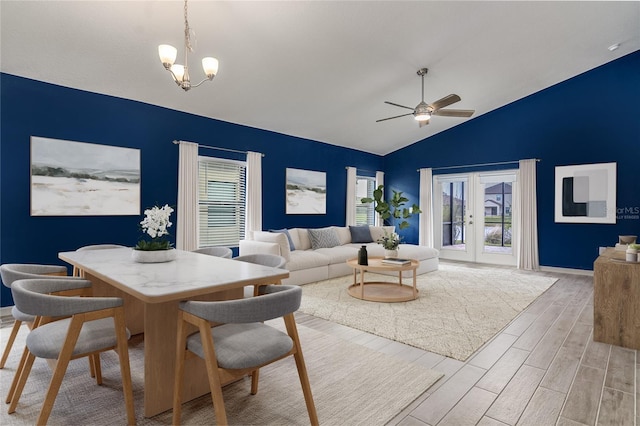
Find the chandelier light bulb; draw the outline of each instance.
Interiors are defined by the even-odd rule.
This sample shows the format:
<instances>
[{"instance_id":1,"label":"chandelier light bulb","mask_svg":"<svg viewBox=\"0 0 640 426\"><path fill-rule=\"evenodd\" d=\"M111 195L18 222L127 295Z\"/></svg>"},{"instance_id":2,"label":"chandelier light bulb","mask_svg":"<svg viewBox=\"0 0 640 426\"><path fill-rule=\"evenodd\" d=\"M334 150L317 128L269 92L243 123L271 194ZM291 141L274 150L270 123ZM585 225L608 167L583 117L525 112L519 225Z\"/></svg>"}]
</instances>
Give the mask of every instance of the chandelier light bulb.
<instances>
[{"instance_id":1,"label":"chandelier light bulb","mask_svg":"<svg viewBox=\"0 0 640 426\"><path fill-rule=\"evenodd\" d=\"M202 59L202 64L205 74L209 80L212 80L218 72L219 63L217 59L213 57L206 57Z\"/></svg>"},{"instance_id":2,"label":"chandelier light bulb","mask_svg":"<svg viewBox=\"0 0 640 426\"><path fill-rule=\"evenodd\" d=\"M165 67L167 69L171 68L175 61L177 56L177 49L171 45L163 44L158 46L158 50L159 56L161 61Z\"/></svg>"},{"instance_id":3,"label":"chandelier light bulb","mask_svg":"<svg viewBox=\"0 0 640 426\"><path fill-rule=\"evenodd\" d=\"M170 70L174 76L174 77L178 83L181 83L183 80L185 72L185 68L183 65L175 64L170 67Z\"/></svg>"}]
</instances>

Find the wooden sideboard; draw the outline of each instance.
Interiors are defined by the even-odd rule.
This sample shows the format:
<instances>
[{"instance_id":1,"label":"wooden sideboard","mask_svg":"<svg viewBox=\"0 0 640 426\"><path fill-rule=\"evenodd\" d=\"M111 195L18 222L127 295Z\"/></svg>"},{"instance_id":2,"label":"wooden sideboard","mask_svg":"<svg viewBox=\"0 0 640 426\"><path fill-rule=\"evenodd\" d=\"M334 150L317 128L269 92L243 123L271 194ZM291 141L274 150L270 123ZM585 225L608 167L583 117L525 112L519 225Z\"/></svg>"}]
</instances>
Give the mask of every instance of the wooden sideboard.
<instances>
[{"instance_id":1,"label":"wooden sideboard","mask_svg":"<svg viewBox=\"0 0 640 426\"><path fill-rule=\"evenodd\" d=\"M625 252L609 248L594 261L594 341L606 343L633 349L640 350L640 263L625 262Z\"/></svg>"}]
</instances>

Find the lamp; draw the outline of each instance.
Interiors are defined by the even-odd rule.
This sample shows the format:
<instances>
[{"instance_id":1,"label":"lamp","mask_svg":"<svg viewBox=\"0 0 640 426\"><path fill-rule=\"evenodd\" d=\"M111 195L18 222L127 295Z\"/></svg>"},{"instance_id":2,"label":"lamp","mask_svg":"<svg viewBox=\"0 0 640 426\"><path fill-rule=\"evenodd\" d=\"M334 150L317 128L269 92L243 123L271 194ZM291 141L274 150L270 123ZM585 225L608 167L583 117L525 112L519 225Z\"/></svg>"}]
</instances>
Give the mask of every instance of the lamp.
<instances>
[{"instance_id":1,"label":"lamp","mask_svg":"<svg viewBox=\"0 0 640 426\"><path fill-rule=\"evenodd\" d=\"M195 85L191 85L188 66L188 53L193 50L191 43L191 30L189 26L187 15L187 0L185 0L184 9L185 31L184 29L185 52L184 65L175 64L177 53L177 49L169 44L162 44L158 46L158 51L160 59L165 69L170 72L176 84L186 91L193 87L197 87L206 81L213 80L218 71L218 59L211 57L206 57L202 59L202 65L206 78Z\"/></svg>"}]
</instances>

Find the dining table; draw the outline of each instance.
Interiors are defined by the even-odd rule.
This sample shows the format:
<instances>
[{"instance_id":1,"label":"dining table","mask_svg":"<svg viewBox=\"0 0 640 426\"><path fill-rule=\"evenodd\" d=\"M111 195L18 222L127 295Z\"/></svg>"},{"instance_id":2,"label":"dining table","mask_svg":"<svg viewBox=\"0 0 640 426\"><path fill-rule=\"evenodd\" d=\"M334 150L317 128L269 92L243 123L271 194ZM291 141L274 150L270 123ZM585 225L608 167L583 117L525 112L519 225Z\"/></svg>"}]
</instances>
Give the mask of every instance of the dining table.
<instances>
[{"instance_id":1,"label":"dining table","mask_svg":"<svg viewBox=\"0 0 640 426\"><path fill-rule=\"evenodd\" d=\"M176 249L175 260L161 263L139 263L133 260L131 247L113 249L60 252L59 258L79 269L84 277L92 282L93 296L115 296L123 299L127 327L132 335L144 333L144 416L150 417L172 408L174 372L176 359L177 319L180 300L199 300L206 301L235 299L244 297L244 287L274 284L280 284L282 280L290 276L287 270ZM190 357L185 363L183 401L188 401L210 392L205 363L198 357Z\"/></svg>"}]
</instances>

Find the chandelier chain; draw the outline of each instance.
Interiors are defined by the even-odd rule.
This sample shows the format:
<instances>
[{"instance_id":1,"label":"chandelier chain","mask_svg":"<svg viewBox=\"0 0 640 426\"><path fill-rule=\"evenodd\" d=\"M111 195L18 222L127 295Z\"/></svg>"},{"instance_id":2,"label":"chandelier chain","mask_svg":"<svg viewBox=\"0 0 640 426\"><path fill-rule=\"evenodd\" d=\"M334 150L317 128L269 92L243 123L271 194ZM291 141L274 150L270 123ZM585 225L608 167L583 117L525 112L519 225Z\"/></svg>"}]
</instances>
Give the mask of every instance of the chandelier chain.
<instances>
[{"instance_id":1,"label":"chandelier chain","mask_svg":"<svg viewBox=\"0 0 640 426\"><path fill-rule=\"evenodd\" d=\"M188 19L188 15L187 0L185 0L184 6L184 10L185 32L185 46L189 51L193 52L194 50L191 43L191 29L189 25Z\"/></svg>"}]
</instances>

